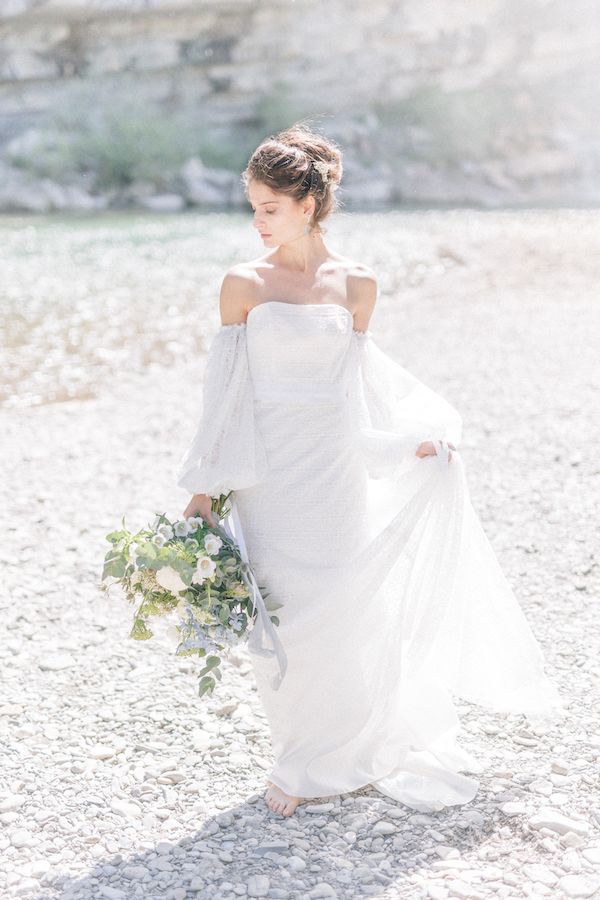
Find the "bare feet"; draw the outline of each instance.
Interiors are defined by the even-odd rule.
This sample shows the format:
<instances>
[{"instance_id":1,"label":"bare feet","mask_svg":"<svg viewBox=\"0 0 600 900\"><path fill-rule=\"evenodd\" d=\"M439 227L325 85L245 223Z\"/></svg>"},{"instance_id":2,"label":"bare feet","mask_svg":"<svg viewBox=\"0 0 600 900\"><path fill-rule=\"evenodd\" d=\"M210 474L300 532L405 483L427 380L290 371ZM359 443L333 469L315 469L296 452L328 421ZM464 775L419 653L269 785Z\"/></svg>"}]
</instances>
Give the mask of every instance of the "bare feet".
<instances>
[{"instance_id":1,"label":"bare feet","mask_svg":"<svg viewBox=\"0 0 600 900\"><path fill-rule=\"evenodd\" d=\"M285 816L289 816L293 814L297 806L301 803L303 798L288 795L281 789L268 780L268 786L265 795L265 800L268 806L272 811L281 813Z\"/></svg>"}]
</instances>

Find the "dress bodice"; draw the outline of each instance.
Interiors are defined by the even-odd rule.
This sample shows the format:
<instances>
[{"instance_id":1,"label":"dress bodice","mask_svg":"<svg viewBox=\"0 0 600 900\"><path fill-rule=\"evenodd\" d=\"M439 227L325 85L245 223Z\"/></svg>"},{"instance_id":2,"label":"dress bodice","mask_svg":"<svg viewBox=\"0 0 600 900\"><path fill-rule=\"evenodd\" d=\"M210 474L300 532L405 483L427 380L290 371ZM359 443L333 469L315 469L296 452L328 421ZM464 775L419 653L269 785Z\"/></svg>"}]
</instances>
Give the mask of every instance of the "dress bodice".
<instances>
[{"instance_id":1,"label":"dress bodice","mask_svg":"<svg viewBox=\"0 0 600 900\"><path fill-rule=\"evenodd\" d=\"M253 385L255 401L297 403L339 401L347 395L348 381L348 354L353 332L353 317L349 310L339 304L302 304L273 300L258 304L248 314L246 323L248 363Z\"/></svg>"}]
</instances>

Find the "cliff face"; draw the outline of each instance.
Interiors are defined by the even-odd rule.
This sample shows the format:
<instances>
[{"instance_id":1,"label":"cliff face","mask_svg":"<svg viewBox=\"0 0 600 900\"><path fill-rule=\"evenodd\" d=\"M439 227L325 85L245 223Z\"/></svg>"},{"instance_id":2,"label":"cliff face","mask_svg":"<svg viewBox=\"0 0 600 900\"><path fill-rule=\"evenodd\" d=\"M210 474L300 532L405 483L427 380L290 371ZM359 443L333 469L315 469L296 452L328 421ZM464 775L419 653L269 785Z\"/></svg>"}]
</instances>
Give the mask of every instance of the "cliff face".
<instances>
[{"instance_id":1,"label":"cliff face","mask_svg":"<svg viewBox=\"0 0 600 900\"><path fill-rule=\"evenodd\" d=\"M27 134L45 126L54 111L68 109L74 95L88 107L129 99L156 118L178 112L195 123L218 165L219 145L234 171L259 138L302 116L322 114L322 129L340 142L347 158L346 196L358 200L400 202L553 202L582 203L600 201L600 129L597 125L597 64L600 57L600 9L593 0L453 0L445 3L416 0L207 0L4 0L0 7L0 156L13 162L27 144ZM199 148L187 155L202 157Z\"/></svg>"}]
</instances>

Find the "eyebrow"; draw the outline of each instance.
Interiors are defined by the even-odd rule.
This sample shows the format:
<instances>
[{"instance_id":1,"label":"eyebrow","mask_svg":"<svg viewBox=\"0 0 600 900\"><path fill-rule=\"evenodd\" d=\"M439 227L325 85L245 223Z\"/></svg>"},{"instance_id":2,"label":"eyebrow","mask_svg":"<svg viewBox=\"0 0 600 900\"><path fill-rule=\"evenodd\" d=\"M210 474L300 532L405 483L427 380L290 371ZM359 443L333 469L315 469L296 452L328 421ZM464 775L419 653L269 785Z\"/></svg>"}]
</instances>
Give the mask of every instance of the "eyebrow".
<instances>
[{"instance_id":1,"label":"eyebrow","mask_svg":"<svg viewBox=\"0 0 600 900\"><path fill-rule=\"evenodd\" d=\"M270 201L265 201L261 203L257 204L260 206L261 205L266 205L270 203L277 203L280 201L274 200ZM252 203L249 204L252 206Z\"/></svg>"}]
</instances>

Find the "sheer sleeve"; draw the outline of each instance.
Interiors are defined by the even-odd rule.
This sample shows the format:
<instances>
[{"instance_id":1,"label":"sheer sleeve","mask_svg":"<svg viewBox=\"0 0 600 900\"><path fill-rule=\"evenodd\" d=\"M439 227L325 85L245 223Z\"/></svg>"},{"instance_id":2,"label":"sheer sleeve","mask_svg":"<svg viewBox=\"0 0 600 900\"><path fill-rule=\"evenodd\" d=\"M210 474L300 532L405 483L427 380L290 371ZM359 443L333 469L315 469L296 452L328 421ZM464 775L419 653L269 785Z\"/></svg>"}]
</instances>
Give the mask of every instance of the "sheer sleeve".
<instances>
[{"instance_id":1,"label":"sheer sleeve","mask_svg":"<svg viewBox=\"0 0 600 900\"><path fill-rule=\"evenodd\" d=\"M374 477L390 476L400 463L403 455L414 455L420 443L427 440L452 442L458 448L462 435L462 417L451 404L387 355L375 342L370 330L363 332L353 331L352 340L351 394L360 442L369 472Z\"/></svg>"},{"instance_id":2,"label":"sheer sleeve","mask_svg":"<svg viewBox=\"0 0 600 900\"><path fill-rule=\"evenodd\" d=\"M180 460L177 476L177 484L193 493L203 493L215 497L232 490L246 488L262 480L267 467L266 453L254 419L253 392L248 362L245 322L220 326L213 339L207 358L202 393L202 404L195 434Z\"/></svg>"},{"instance_id":3,"label":"sheer sleeve","mask_svg":"<svg viewBox=\"0 0 600 900\"><path fill-rule=\"evenodd\" d=\"M454 407L385 354L374 342L371 332L353 332L350 377L354 430L366 462L371 529L369 542L358 554L349 581L347 604L372 596L377 589L394 606L395 616L382 615L379 641L396 647L404 677L410 680L435 671L438 683L461 698L503 712L524 712L530 717L556 721L563 715L563 699L544 671L544 656L471 502L464 461L457 448L449 465L444 454L422 458L414 453L421 440L450 441L458 448L462 434L462 418ZM368 624L374 635L379 625L372 614Z\"/></svg>"}]
</instances>

